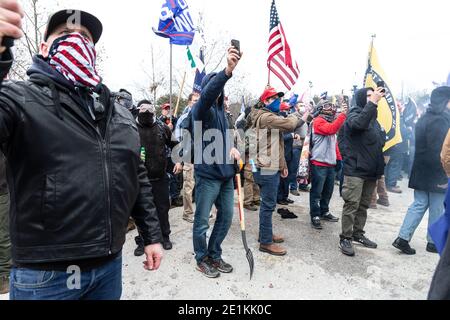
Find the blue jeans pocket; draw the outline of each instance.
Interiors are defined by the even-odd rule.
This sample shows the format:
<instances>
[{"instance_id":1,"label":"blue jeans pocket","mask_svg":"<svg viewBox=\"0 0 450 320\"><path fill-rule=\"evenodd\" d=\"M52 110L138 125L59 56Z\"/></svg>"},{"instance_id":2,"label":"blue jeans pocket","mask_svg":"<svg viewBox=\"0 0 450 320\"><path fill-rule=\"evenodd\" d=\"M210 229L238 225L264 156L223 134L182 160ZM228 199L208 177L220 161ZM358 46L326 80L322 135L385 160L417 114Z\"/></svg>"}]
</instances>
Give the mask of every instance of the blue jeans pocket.
<instances>
[{"instance_id":1,"label":"blue jeans pocket","mask_svg":"<svg viewBox=\"0 0 450 320\"><path fill-rule=\"evenodd\" d=\"M14 287L21 289L34 289L43 288L49 285L56 277L56 273L53 271L38 271L26 269L13 269L12 274L11 280Z\"/></svg>"}]
</instances>

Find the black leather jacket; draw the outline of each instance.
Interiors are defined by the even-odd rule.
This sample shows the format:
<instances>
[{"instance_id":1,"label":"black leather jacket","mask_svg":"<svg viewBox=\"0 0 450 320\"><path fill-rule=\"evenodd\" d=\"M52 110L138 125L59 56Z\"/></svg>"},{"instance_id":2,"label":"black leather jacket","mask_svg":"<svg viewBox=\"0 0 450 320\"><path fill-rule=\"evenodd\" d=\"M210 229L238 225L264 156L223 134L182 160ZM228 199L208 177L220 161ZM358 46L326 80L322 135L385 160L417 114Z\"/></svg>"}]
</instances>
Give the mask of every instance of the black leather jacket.
<instances>
[{"instance_id":1,"label":"black leather jacket","mask_svg":"<svg viewBox=\"0 0 450 320\"><path fill-rule=\"evenodd\" d=\"M125 242L126 228L131 213L146 245L162 242L162 238L151 189L146 170L140 158L140 144L137 126L130 112L114 103L114 95L108 95L103 131L84 109L88 105L72 86L63 87L64 81L53 81L59 76L45 67L46 62L36 57L33 61L40 66L31 78L39 76L40 81L14 82L3 82L0 89L0 143L8 162L8 181L11 197L11 212L10 216L12 251L14 264L27 264L61 262L106 257L120 253ZM0 62L0 76L5 76L13 62L8 51Z\"/></svg>"}]
</instances>

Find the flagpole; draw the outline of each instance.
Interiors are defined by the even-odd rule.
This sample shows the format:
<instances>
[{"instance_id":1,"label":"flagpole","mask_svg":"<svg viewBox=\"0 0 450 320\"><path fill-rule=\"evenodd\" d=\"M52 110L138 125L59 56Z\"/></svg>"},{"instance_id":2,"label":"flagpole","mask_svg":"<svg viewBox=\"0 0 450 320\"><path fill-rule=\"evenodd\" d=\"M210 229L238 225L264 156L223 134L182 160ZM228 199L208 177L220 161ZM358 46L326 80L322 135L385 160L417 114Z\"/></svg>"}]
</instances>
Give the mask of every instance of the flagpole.
<instances>
[{"instance_id":1,"label":"flagpole","mask_svg":"<svg viewBox=\"0 0 450 320\"><path fill-rule=\"evenodd\" d=\"M171 42L170 44L170 95L169 99L170 107L171 115L172 113L172 83L173 65L173 46Z\"/></svg>"},{"instance_id":2,"label":"flagpole","mask_svg":"<svg viewBox=\"0 0 450 320\"><path fill-rule=\"evenodd\" d=\"M176 106L174 115L175 117L177 116L180 102L184 87L186 78L186 74L188 73L184 72L184 75L182 83L178 97L177 103Z\"/></svg>"},{"instance_id":3,"label":"flagpole","mask_svg":"<svg viewBox=\"0 0 450 320\"><path fill-rule=\"evenodd\" d=\"M270 67L271 63L269 61L268 68L268 85L266 86L270 87L270 77L271 79L270 71Z\"/></svg>"},{"instance_id":4,"label":"flagpole","mask_svg":"<svg viewBox=\"0 0 450 320\"><path fill-rule=\"evenodd\" d=\"M371 64L371 62L374 46L374 41L376 37L376 34L374 34L370 37L372 38L371 41L371 46L369 56L369 68Z\"/></svg>"}]
</instances>

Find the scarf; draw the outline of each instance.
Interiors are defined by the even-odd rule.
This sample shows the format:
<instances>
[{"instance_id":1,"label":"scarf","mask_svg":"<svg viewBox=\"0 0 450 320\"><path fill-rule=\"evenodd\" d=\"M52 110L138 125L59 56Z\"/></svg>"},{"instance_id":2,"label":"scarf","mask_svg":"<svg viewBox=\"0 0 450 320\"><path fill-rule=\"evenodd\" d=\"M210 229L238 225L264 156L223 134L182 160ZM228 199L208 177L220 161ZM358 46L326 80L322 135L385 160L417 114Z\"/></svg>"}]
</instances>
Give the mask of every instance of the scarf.
<instances>
[{"instance_id":1,"label":"scarf","mask_svg":"<svg viewBox=\"0 0 450 320\"><path fill-rule=\"evenodd\" d=\"M50 65L72 83L77 86L93 89L99 85L102 80L96 70L96 52L94 44L89 40L78 33L71 33L55 40L50 50L48 60Z\"/></svg>"}]
</instances>

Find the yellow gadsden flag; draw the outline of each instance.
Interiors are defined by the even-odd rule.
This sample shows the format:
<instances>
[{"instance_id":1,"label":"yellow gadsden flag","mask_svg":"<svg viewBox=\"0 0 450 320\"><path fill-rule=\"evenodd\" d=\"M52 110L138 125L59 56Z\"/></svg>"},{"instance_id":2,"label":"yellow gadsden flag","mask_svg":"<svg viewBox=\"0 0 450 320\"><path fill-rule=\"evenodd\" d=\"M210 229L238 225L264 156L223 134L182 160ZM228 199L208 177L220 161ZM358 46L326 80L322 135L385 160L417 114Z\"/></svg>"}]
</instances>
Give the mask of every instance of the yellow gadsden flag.
<instances>
[{"instance_id":1,"label":"yellow gadsden flag","mask_svg":"<svg viewBox=\"0 0 450 320\"><path fill-rule=\"evenodd\" d=\"M369 66L365 78L365 87L377 88L377 84L383 81L386 89L386 97L379 102L378 109L378 121L386 132L387 138L386 144L384 150L385 151L402 142L400 127L400 116L394 96L387 83L385 75L379 63L378 56L372 43L369 56Z\"/></svg>"}]
</instances>

